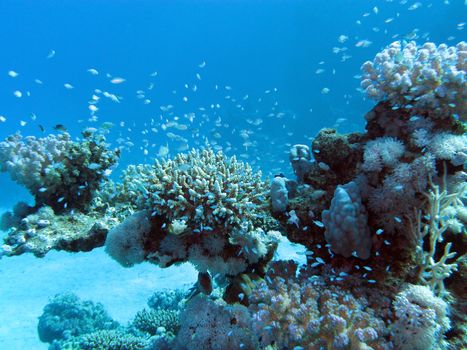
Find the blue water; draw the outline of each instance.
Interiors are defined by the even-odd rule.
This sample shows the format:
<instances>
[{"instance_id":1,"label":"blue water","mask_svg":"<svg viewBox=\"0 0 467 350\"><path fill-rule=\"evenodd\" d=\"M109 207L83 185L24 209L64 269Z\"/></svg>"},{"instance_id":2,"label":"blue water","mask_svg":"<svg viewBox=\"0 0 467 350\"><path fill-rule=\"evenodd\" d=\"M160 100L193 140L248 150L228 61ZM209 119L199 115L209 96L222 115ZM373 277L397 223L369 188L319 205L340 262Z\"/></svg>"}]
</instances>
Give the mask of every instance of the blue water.
<instances>
[{"instance_id":1,"label":"blue water","mask_svg":"<svg viewBox=\"0 0 467 350\"><path fill-rule=\"evenodd\" d=\"M360 65L393 41L406 38L416 29L417 41L454 44L467 38L466 31L459 24L467 20L467 7L464 0L440 1L421 1L422 6L415 10L408 10L416 1L320 0L249 0L158 0L44 1L0 0L0 115L7 119L0 123L0 139L19 130L24 135L40 136L53 132L53 125L63 124L74 137L86 126L100 127L105 121L114 123L107 139L116 147L118 138L127 138L135 145L128 151L124 151L115 178L128 163L151 162L161 146L169 145L170 155L176 154L180 144L167 137L167 131L185 137L189 147L205 144L205 138L224 148L229 155L236 155L250 162L268 176L278 172L291 173L287 152L291 144L306 143L322 128L336 126L343 132L363 130L364 116L374 103L358 92ZM12 182L6 174L0 174L0 207L7 209L19 200L31 200L26 190ZM191 112L197 113L195 119L187 131L163 130L160 126L167 121ZM101 96L96 121L92 121L88 103L97 88L122 97L119 104ZM1 267L2 274L26 280L31 257L24 261L19 257L16 264L24 264L24 275ZM21 344L4 340L16 337L7 329L0 333L0 348L19 349ZM9 304L20 303L10 291L16 282L10 279L10 288L2 281L0 297L7 295ZM107 73L114 77L123 77L126 81L118 85L110 83ZM173 105L174 115L168 116L159 106ZM240 130L249 130L249 146L240 135ZM371 41L368 47L355 47L360 40ZM347 47L346 51L333 54L333 47ZM45 293L36 308L40 311L47 297ZM45 348L45 344L31 343L32 348ZM11 69L19 74L14 79L7 74ZM349 37L344 43L337 42L340 35ZM145 91L144 98L137 98L137 90ZM100 73L94 76L87 71L94 68ZM16 89L23 93L20 99L13 94ZM0 325L11 321L0 317ZM65 83L73 85L72 89L64 88ZM342 63L343 54L351 56ZM41 288L39 282L31 288ZM114 266L117 276L119 267Z\"/></svg>"}]
</instances>

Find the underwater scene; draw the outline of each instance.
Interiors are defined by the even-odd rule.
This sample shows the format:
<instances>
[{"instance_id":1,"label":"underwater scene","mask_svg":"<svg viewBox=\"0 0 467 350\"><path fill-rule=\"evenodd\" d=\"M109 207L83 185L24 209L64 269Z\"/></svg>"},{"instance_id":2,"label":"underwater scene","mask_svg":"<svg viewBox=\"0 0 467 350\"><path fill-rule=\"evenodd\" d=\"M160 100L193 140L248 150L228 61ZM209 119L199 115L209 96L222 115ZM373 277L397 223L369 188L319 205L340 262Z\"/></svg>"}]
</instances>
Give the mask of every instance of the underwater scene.
<instances>
[{"instance_id":1,"label":"underwater scene","mask_svg":"<svg viewBox=\"0 0 467 350\"><path fill-rule=\"evenodd\" d=\"M467 28L467 0L42 0L0 0L0 350L30 349L47 350L232 350L467 350Z\"/></svg>"}]
</instances>

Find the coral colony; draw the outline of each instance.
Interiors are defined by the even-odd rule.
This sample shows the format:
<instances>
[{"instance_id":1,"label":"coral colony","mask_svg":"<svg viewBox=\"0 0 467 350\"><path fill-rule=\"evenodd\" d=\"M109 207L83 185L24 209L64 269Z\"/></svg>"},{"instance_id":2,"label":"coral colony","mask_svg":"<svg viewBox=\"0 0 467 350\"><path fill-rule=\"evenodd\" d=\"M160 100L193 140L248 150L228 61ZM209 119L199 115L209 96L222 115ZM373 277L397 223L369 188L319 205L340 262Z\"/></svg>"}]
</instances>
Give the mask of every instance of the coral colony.
<instances>
[{"instance_id":1,"label":"coral colony","mask_svg":"<svg viewBox=\"0 0 467 350\"><path fill-rule=\"evenodd\" d=\"M88 130L76 142L66 133L39 138L12 135L0 144L0 168L32 193L37 202L33 208L21 202L1 219L3 228L8 230L0 255L9 256L30 252L41 258L50 250L87 251L103 245L110 256L126 268L147 261L163 268L190 261L199 272L198 283L190 290L164 291L156 293L128 326L121 325L111 319L100 304L79 300L74 294L56 295L45 308L38 325L40 339L50 344L50 349L382 349L459 349L467 346L465 303L466 184L467 138L464 131L467 114L467 43L461 42L455 46L394 42L363 65L361 87L366 96L378 102L366 116L366 132L341 135L332 129L321 129L310 146L301 144L290 149L290 160L297 179L275 176L270 185L247 164L208 147L150 164L127 167L117 184L106 177L118 160L119 152L110 149L100 131ZM298 267L293 261L272 261L281 235L306 247L307 265Z\"/></svg>"}]
</instances>

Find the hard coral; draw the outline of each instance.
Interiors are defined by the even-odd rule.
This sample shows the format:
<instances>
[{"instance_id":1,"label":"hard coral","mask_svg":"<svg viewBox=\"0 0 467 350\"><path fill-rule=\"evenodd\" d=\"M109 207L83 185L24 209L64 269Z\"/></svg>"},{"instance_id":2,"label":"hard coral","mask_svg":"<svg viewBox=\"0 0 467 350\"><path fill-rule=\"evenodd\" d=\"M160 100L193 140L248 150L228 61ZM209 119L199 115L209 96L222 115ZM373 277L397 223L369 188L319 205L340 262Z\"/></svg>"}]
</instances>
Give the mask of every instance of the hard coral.
<instances>
[{"instance_id":1,"label":"hard coral","mask_svg":"<svg viewBox=\"0 0 467 350\"><path fill-rule=\"evenodd\" d=\"M18 133L8 137L5 141L0 142L0 170L9 173L13 180L26 187L35 198L37 206L48 205L54 209L60 211L66 208L77 208L84 211L91 202L94 193L99 187L101 182L105 177L106 171L117 162L119 155L119 150L109 150L102 134L96 133L83 133L84 137L81 141L72 141L69 133L62 133L58 135L49 135L43 138L38 138L31 136L24 138Z\"/></svg>"},{"instance_id":2,"label":"hard coral","mask_svg":"<svg viewBox=\"0 0 467 350\"><path fill-rule=\"evenodd\" d=\"M127 236L110 234L107 243L109 253L117 252L115 259L120 262L139 262L144 258L163 267L186 261L192 262L200 272L209 272L233 276L245 271L258 263L263 264L270 260L277 244L279 232L265 230L276 226L268 211L269 205L267 198L269 191L267 184L261 180L261 173L254 173L249 165L237 161L234 157L227 159L221 152L215 153L210 149L200 151L194 150L187 154L179 154L173 160L157 161L154 166L140 166L130 168L124 176L123 188L134 197L133 202L143 211L134 215L144 218L131 221L133 227L115 228L113 232L131 232ZM150 227L142 231L138 227L138 222L150 222Z\"/></svg>"},{"instance_id":3,"label":"hard coral","mask_svg":"<svg viewBox=\"0 0 467 350\"><path fill-rule=\"evenodd\" d=\"M261 178L261 173L255 173L249 165L242 162L237 161L235 157L227 158L220 152L216 153L210 149L201 150L194 150L187 154L179 154L172 160L156 161L155 165L149 168L144 168L143 174L138 178L142 181L134 184L143 195L139 197L139 202L143 209L151 210L155 214L163 216L168 226L175 220L184 220L188 227L193 230L198 229L202 231L204 227L216 229L228 229L239 225L243 222L258 222L267 210L267 203L266 198L269 192L268 186Z\"/></svg>"},{"instance_id":4,"label":"hard coral","mask_svg":"<svg viewBox=\"0 0 467 350\"><path fill-rule=\"evenodd\" d=\"M430 289L424 286L414 285L407 285L396 297L393 306L395 310L396 320L392 327L392 334L395 345L398 349L405 350L439 350L446 349L447 345L443 338L443 334L450 328L450 322L447 315L448 307L447 303L440 298L436 297Z\"/></svg>"},{"instance_id":5,"label":"hard coral","mask_svg":"<svg viewBox=\"0 0 467 350\"><path fill-rule=\"evenodd\" d=\"M241 305L227 305L222 300L213 301L203 296L198 296L187 303L186 309L182 313L181 317L182 321L181 328L177 337L175 349L180 350L202 350L206 349L217 350L235 350L239 349L250 350L258 349L258 344L256 335L252 329L252 321L247 308Z\"/></svg>"},{"instance_id":6,"label":"hard coral","mask_svg":"<svg viewBox=\"0 0 467 350\"><path fill-rule=\"evenodd\" d=\"M358 299L347 291L335 287L327 286L304 280L276 278L268 278L259 284L250 299L251 303L249 308L252 313L254 330L260 338L260 343L263 348L272 345L278 349L290 349L297 348L309 350L328 349L390 349L392 345L387 341L388 331L386 325L368 305L364 298Z\"/></svg>"},{"instance_id":7,"label":"hard coral","mask_svg":"<svg viewBox=\"0 0 467 350\"><path fill-rule=\"evenodd\" d=\"M39 318L38 331L41 341L51 343L55 340L62 340L99 330L103 330L114 329L118 327L118 323L112 320L100 303L95 304L90 301L82 301L73 293L57 294L44 308L43 314Z\"/></svg>"},{"instance_id":8,"label":"hard coral","mask_svg":"<svg viewBox=\"0 0 467 350\"><path fill-rule=\"evenodd\" d=\"M406 44L396 41L377 54L373 62L369 61L365 62L362 67L363 72L361 85L368 97L378 100L387 100L394 108L405 107L410 108L413 113L425 113L434 118L448 118L454 115L465 121L467 113L467 82L466 78L467 62L467 43L461 42L454 47L448 47L445 43L438 46L429 42L418 47L413 41Z\"/></svg>"}]
</instances>

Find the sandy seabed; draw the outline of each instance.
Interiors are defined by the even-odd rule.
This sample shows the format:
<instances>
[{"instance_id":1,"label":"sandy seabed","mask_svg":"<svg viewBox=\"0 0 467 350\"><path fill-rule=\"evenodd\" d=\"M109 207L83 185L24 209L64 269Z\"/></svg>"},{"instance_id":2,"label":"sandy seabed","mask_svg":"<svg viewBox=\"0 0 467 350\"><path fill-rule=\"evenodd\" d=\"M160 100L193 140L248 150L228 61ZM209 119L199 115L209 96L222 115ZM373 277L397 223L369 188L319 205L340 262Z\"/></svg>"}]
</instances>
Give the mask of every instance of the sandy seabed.
<instances>
[{"instance_id":1,"label":"sandy seabed","mask_svg":"<svg viewBox=\"0 0 467 350\"><path fill-rule=\"evenodd\" d=\"M11 350L21 349L39 350L48 348L48 344L39 341L37 330L38 318L50 298L59 293L72 291L83 300L89 300L102 303L112 318L124 325L131 321L137 311L145 307L149 297L157 290L181 288L193 285L197 278L197 272L190 263L163 269L149 263L145 263L129 268L123 268L106 254L103 248L84 253L72 253L51 251L43 258L37 258L30 254L0 259L0 349ZM300 263L304 263L303 247L290 244L285 240L280 244L276 258L293 259ZM0 230L0 238L3 238L3 234Z\"/></svg>"}]
</instances>

